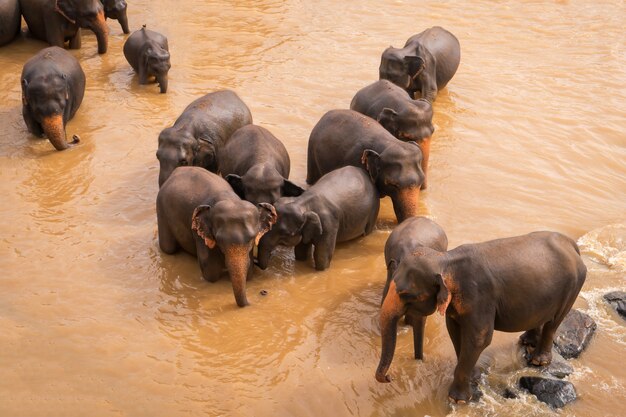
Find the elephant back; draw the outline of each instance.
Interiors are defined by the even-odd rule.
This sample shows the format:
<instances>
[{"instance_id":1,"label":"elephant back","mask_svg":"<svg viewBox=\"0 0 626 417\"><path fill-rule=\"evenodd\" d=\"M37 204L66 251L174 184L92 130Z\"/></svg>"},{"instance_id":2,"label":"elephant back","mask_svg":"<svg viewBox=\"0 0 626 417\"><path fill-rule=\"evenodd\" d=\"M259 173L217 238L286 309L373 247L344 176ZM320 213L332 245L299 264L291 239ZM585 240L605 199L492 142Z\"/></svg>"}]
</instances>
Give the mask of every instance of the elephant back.
<instances>
[{"instance_id":1,"label":"elephant back","mask_svg":"<svg viewBox=\"0 0 626 417\"><path fill-rule=\"evenodd\" d=\"M0 46L7 44L13 40L19 33L21 28L21 17L20 8L18 0L5 0L0 3Z\"/></svg>"}]
</instances>

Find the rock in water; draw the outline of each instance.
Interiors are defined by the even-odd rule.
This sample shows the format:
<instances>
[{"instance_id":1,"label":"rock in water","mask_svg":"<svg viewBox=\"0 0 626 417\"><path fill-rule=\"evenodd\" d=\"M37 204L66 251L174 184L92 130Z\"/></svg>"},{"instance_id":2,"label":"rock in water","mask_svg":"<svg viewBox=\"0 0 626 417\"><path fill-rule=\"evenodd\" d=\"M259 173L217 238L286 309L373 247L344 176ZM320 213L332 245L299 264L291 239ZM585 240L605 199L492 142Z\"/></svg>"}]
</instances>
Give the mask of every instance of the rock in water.
<instances>
[{"instance_id":1,"label":"rock in water","mask_svg":"<svg viewBox=\"0 0 626 417\"><path fill-rule=\"evenodd\" d=\"M566 359L577 358L590 342L591 338L597 327L595 321L588 315L577 310L572 309L568 314L559 327L554 338L554 344L557 351Z\"/></svg>"},{"instance_id":2,"label":"rock in water","mask_svg":"<svg viewBox=\"0 0 626 417\"><path fill-rule=\"evenodd\" d=\"M622 318L626 319L626 292L622 291L614 291L604 295L604 299L619 313Z\"/></svg>"},{"instance_id":3,"label":"rock in water","mask_svg":"<svg viewBox=\"0 0 626 417\"><path fill-rule=\"evenodd\" d=\"M576 392L573 384L569 382L560 380L529 376L520 377L519 384L520 387L527 390L534 395L541 401L553 408L560 408L573 401L577 398Z\"/></svg>"}]
</instances>

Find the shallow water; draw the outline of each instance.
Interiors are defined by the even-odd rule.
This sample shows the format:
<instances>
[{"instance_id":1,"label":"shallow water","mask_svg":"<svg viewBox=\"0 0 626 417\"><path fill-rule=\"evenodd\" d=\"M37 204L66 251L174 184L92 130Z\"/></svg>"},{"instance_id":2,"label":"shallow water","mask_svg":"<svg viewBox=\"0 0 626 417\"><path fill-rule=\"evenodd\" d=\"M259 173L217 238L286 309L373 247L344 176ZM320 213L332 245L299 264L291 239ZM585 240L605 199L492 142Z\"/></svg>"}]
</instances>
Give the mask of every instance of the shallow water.
<instances>
[{"instance_id":1,"label":"shallow water","mask_svg":"<svg viewBox=\"0 0 626 417\"><path fill-rule=\"evenodd\" d=\"M173 122L188 103L209 91L233 88L251 108L255 122L269 129L284 142L292 158L292 179L303 182L306 172L306 144L311 128L328 109L346 108L357 90L377 79L380 54L388 45L401 46L410 35L437 24L456 34L462 46L462 62L456 75L436 101L429 188L423 195L419 210L445 227L451 246L545 229L559 231L579 240L590 273L576 306L594 317L600 326L588 350L573 363L578 400L564 409L562 415L617 416L623 408L626 371L622 365L626 342L626 323L600 299L606 291L623 288L626 276L626 124L626 61L623 1L494 2L490 1L439 2L367 1L131 1L129 8L131 30L145 24L169 37L172 61L168 94L159 94L156 85L141 86L121 52L125 37L116 21L111 21L109 53L99 57L94 35L85 33L82 50L74 51L88 76L85 100L66 131L82 136L80 147L57 153L48 141L32 138L21 117L20 74L24 62L45 44L24 37L0 49L0 272L0 416L112 415L411 416L551 415L556 413L530 396L508 401L499 395L523 370L515 342L518 335L498 333L478 363L490 373L482 379L483 401L464 407L449 407L446 397L456 359L441 317L432 317L427 323L424 364L413 361L410 332L402 330L392 368L393 384L378 384L373 377L380 349L377 309L385 277L382 248L395 223L390 201L384 199L376 232L365 238L339 246L329 270L320 273L281 250L265 273L257 270L247 289L251 307L237 309L228 280L212 284L202 281L195 258L184 254L169 257L158 250L155 209L158 169L155 153L158 133Z\"/></svg>"}]
</instances>

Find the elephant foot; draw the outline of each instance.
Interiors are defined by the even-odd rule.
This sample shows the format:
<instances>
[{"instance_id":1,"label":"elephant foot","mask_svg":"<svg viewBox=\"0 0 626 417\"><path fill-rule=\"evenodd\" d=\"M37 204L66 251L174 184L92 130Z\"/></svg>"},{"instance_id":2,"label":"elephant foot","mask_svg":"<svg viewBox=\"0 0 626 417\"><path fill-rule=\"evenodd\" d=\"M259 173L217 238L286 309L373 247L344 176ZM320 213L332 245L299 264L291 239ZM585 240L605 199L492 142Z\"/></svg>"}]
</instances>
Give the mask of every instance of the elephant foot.
<instances>
[{"instance_id":1,"label":"elephant foot","mask_svg":"<svg viewBox=\"0 0 626 417\"><path fill-rule=\"evenodd\" d=\"M472 398L471 392L469 387L462 389L454 386L450 388L448 397L450 402L457 404L467 404Z\"/></svg>"},{"instance_id":2,"label":"elephant foot","mask_svg":"<svg viewBox=\"0 0 626 417\"><path fill-rule=\"evenodd\" d=\"M546 366L550 364L552 359L552 355L551 352L542 352L534 351L530 356L528 360L529 365L540 366Z\"/></svg>"}]
</instances>

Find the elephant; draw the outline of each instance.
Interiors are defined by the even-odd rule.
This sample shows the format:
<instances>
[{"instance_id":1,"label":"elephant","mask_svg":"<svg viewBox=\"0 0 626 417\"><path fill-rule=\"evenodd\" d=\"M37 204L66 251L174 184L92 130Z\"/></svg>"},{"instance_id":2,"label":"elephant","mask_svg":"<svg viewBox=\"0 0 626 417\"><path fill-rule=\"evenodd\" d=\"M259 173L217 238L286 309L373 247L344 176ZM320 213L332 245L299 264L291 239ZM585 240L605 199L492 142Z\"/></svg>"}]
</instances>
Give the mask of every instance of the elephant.
<instances>
[{"instance_id":1,"label":"elephant","mask_svg":"<svg viewBox=\"0 0 626 417\"><path fill-rule=\"evenodd\" d=\"M130 35L124 44L123 51L124 55L129 63L138 75L140 84L148 84L148 77L155 77L157 83L159 84L161 93L166 93L168 85L168 72L171 67L170 60L170 56L167 37L157 32L148 30L145 25L141 29L136 31Z\"/></svg>"},{"instance_id":2,"label":"elephant","mask_svg":"<svg viewBox=\"0 0 626 417\"><path fill-rule=\"evenodd\" d=\"M425 177L422 189L427 188L427 172L431 139L434 129L432 122L433 112L431 103L424 99L413 100L406 91L387 80L379 80L360 90L354 97L350 105L351 109L377 120L387 131L400 140L417 142L423 154L422 167Z\"/></svg>"},{"instance_id":3,"label":"elephant","mask_svg":"<svg viewBox=\"0 0 626 417\"><path fill-rule=\"evenodd\" d=\"M424 174L421 167L422 154L418 145L412 141L407 142L399 141L374 120L353 110L331 110L324 115L313 129L308 142L307 173L307 184L313 184L323 175L337 168L348 165L365 168L376 185L380 197L390 196L398 223L409 217L417 215L420 188L424 181Z\"/></svg>"},{"instance_id":4,"label":"elephant","mask_svg":"<svg viewBox=\"0 0 626 417\"><path fill-rule=\"evenodd\" d=\"M165 129L159 134L157 157L160 163L159 186L161 186L177 166L199 166L217 173L217 157L219 150L235 131L245 125L252 123L252 116L249 109L241 99L232 90L222 90L207 94L188 105L176 121L173 126Z\"/></svg>"},{"instance_id":5,"label":"elephant","mask_svg":"<svg viewBox=\"0 0 626 417\"><path fill-rule=\"evenodd\" d=\"M438 91L444 88L457 71L460 61L460 45L458 40L452 33L441 27L435 26L409 38L403 48L389 47L383 52L379 69L380 79L386 79L406 90L413 98L416 92L420 92L421 97L431 102L435 101Z\"/></svg>"},{"instance_id":6,"label":"elephant","mask_svg":"<svg viewBox=\"0 0 626 417\"><path fill-rule=\"evenodd\" d=\"M449 390L449 400L463 404L471 400L470 382L474 367L482 351L490 344L494 330L509 332L525 331L519 339L531 353L528 362L533 365L542 366L551 363L551 351L555 332L575 301L585 281L586 269L575 241L559 233L543 231L520 236L464 245L443 253L426 247L420 248L417 252L402 259L393 273L393 278L381 309L380 322L383 339L381 359L376 372L378 382L390 382L387 372L393 358L397 318L410 309L423 316L428 316L437 311L446 317L446 326L458 359L453 382Z\"/></svg>"},{"instance_id":7,"label":"elephant","mask_svg":"<svg viewBox=\"0 0 626 417\"><path fill-rule=\"evenodd\" d=\"M127 16L127 2L124 0L100 0L102 3L104 8L105 18L118 20L122 29L124 34L128 34L130 33Z\"/></svg>"},{"instance_id":8,"label":"elephant","mask_svg":"<svg viewBox=\"0 0 626 417\"><path fill-rule=\"evenodd\" d=\"M218 157L218 171L225 178L240 197L255 204L263 202L272 204L282 196L298 196L304 192L302 188L287 179L290 171L290 157L283 143L265 128L251 124L239 128L231 137L220 151Z\"/></svg>"},{"instance_id":9,"label":"elephant","mask_svg":"<svg viewBox=\"0 0 626 417\"><path fill-rule=\"evenodd\" d=\"M200 167L181 167L176 169L159 190L156 202L159 246L165 254L174 254L180 249L197 256L202 274L207 281L216 282L225 266L231 278L236 303L240 308L249 305L246 295L246 281L252 270L252 251L254 246L276 221L276 211L272 205L263 202L256 206L239 198L223 178Z\"/></svg>"},{"instance_id":10,"label":"elephant","mask_svg":"<svg viewBox=\"0 0 626 417\"><path fill-rule=\"evenodd\" d=\"M99 55L107 52L109 28L106 24L102 3L98 0L20 0L21 10L30 32L36 38L46 41L53 46L63 47L65 41L69 40L69 49L78 49L81 45L80 28L89 28L96 34Z\"/></svg>"},{"instance_id":11,"label":"elephant","mask_svg":"<svg viewBox=\"0 0 626 417\"><path fill-rule=\"evenodd\" d=\"M65 125L73 117L80 106L84 95L86 80L85 75L77 59L65 49L55 46L44 48L25 63L21 76L22 96L22 114L29 131L36 136L46 136L57 150L63 150L78 143L79 139L76 135L71 143L66 141Z\"/></svg>"},{"instance_id":12,"label":"elephant","mask_svg":"<svg viewBox=\"0 0 626 417\"><path fill-rule=\"evenodd\" d=\"M7 0L0 2L0 46L8 44L20 33L21 27L21 12L18 0Z\"/></svg>"},{"instance_id":13,"label":"elephant","mask_svg":"<svg viewBox=\"0 0 626 417\"><path fill-rule=\"evenodd\" d=\"M273 249L278 245L295 246L295 255L297 260L308 260L312 246L314 247L313 256L316 270L322 271L329 267L337 242L343 242L369 234L374 228L379 210L380 202L377 191L365 170L351 166L344 166L325 175L301 195L297 197L282 197L275 204L278 219L276 225L260 240L257 257L258 265L261 269L266 269Z\"/></svg>"},{"instance_id":14,"label":"elephant","mask_svg":"<svg viewBox=\"0 0 626 417\"><path fill-rule=\"evenodd\" d=\"M387 239L384 250L385 262L387 269L387 278L382 297L381 305L383 305L393 278L393 274L404 257L409 256L424 247L443 252L447 251L448 241L445 231L435 222L425 217L412 217L404 221L396 227ZM415 359L423 360L423 340L426 317L415 311L408 306L405 312L405 322L413 327L414 353ZM382 334L382 340L392 339L390 349L392 353L395 349L395 335ZM397 327L397 322L384 329L391 331ZM394 317L395 321L401 317Z\"/></svg>"}]
</instances>

